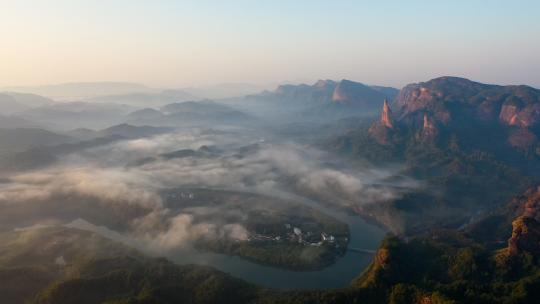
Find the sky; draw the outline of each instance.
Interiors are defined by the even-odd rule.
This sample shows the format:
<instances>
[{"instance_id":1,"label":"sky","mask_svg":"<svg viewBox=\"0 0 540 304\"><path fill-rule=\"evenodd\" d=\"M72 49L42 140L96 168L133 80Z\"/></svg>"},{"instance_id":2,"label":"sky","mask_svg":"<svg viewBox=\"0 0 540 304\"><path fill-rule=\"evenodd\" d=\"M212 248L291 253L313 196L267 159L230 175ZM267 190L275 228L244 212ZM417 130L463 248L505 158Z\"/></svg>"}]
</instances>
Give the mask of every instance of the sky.
<instances>
[{"instance_id":1,"label":"sky","mask_svg":"<svg viewBox=\"0 0 540 304\"><path fill-rule=\"evenodd\" d=\"M56 84L65 82L114 81L136 82L158 87L175 87L198 86L225 83L268 83L310 81L318 79L350 79L365 83L401 87L409 83L423 81L443 75L460 76L487 83L508 84L526 84L540 88L540 0L403 1L321 0L203 0L183 1L161 0L0 0L0 86Z\"/></svg>"}]
</instances>

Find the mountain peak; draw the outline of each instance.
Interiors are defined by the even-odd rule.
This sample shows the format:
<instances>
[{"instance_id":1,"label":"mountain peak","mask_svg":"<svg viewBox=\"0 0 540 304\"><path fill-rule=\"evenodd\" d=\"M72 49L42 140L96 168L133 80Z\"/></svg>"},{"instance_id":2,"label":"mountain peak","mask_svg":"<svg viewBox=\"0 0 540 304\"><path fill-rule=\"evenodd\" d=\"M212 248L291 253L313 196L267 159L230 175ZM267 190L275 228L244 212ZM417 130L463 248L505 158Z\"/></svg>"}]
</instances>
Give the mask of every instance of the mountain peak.
<instances>
[{"instance_id":1,"label":"mountain peak","mask_svg":"<svg viewBox=\"0 0 540 304\"><path fill-rule=\"evenodd\" d=\"M385 145L390 144L395 141L396 137L399 133L399 130L396 125L393 116L392 112L388 103L388 101L385 97L383 104L383 108L381 113L380 120L372 125L369 130L369 134L380 144Z\"/></svg>"},{"instance_id":2,"label":"mountain peak","mask_svg":"<svg viewBox=\"0 0 540 304\"><path fill-rule=\"evenodd\" d=\"M380 120L381 124L386 127L392 129L394 128L394 120L392 114L392 112L388 103L388 101L385 97L383 107Z\"/></svg>"},{"instance_id":3,"label":"mountain peak","mask_svg":"<svg viewBox=\"0 0 540 304\"><path fill-rule=\"evenodd\" d=\"M336 85L336 82L332 80L326 79L327 80L320 79L312 86L314 87L321 88L332 87Z\"/></svg>"},{"instance_id":4,"label":"mountain peak","mask_svg":"<svg viewBox=\"0 0 540 304\"><path fill-rule=\"evenodd\" d=\"M379 94L379 93L366 86L361 83L343 79L337 83L333 92L332 97L332 101L337 102L353 102L357 100L361 96Z\"/></svg>"}]
</instances>

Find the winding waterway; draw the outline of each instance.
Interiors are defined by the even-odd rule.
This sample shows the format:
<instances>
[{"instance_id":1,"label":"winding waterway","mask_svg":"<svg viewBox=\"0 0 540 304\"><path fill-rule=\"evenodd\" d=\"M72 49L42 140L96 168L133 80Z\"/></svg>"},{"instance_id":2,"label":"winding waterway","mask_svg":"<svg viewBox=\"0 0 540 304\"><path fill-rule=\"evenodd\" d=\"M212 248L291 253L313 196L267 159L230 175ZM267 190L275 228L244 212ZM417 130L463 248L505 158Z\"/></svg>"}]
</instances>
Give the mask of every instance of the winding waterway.
<instances>
[{"instance_id":1,"label":"winding waterway","mask_svg":"<svg viewBox=\"0 0 540 304\"><path fill-rule=\"evenodd\" d=\"M316 271L292 271L256 264L238 257L208 252L181 252L167 257L179 264L195 264L211 266L252 283L272 288L293 289L305 289L338 288L346 286L367 267L372 260L373 254L366 251L375 251L386 233L380 228L367 222L359 216L349 214L331 209L311 200L289 194L283 193L279 196L286 198L292 198L299 202L306 204L338 219L348 224L350 231L350 237L349 248L361 249L367 252L362 252L348 250L344 256L338 259L336 263L324 269Z\"/></svg>"},{"instance_id":2,"label":"winding waterway","mask_svg":"<svg viewBox=\"0 0 540 304\"><path fill-rule=\"evenodd\" d=\"M165 256L178 264L194 264L210 266L244 280L259 285L272 288L287 289L309 289L338 288L345 287L369 265L373 257L373 253L386 234L384 230L367 222L359 216L331 209L311 200L291 194L274 192L273 194L281 198L293 199L334 217L348 224L350 231L350 241L348 247L357 250L349 250L332 265L321 270L315 271L293 271L267 266L263 266L243 259L237 256L187 249L171 253ZM96 226L83 220L77 220L67 225L68 226L95 232L109 238L129 243L123 236L102 226Z\"/></svg>"}]
</instances>

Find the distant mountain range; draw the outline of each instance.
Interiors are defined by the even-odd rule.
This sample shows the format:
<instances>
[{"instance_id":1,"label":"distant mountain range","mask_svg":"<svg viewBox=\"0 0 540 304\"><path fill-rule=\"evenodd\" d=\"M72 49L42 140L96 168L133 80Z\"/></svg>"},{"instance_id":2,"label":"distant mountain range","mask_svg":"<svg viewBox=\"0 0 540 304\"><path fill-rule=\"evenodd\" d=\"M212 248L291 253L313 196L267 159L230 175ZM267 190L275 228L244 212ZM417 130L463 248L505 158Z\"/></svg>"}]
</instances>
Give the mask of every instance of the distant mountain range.
<instances>
[{"instance_id":1,"label":"distant mountain range","mask_svg":"<svg viewBox=\"0 0 540 304\"><path fill-rule=\"evenodd\" d=\"M335 81L331 80L320 80L312 85L301 84L297 85L288 84L280 85L273 91L261 91L269 86L230 83L213 86L205 86L170 90L157 89L134 83L108 82L72 83L44 86L28 87L13 87L5 88L10 93L0 93L0 112L4 115L12 115L52 128L63 128L75 119L85 128L97 128L120 122L112 117L126 114L117 111L120 106L134 110L144 108L159 108L168 104L179 103L210 97L226 103L240 104L240 110L245 110L253 114L259 114L272 120L276 117L306 120L319 120L326 121L345 117L373 115L385 98L392 100L399 90L393 88L378 86L368 86L361 83L348 80ZM100 122L96 124L90 123L86 117L76 117L79 113L89 117L97 113L99 107L104 110L98 115ZM141 112L130 118L135 124L137 119L143 119L146 112ZM181 116L185 120L195 120L202 115L202 109L193 117ZM209 115L214 115L217 109L213 109ZM115 110L109 105L116 105ZM226 117L231 117L232 111Z\"/></svg>"},{"instance_id":2,"label":"distant mountain range","mask_svg":"<svg viewBox=\"0 0 540 304\"><path fill-rule=\"evenodd\" d=\"M150 93L138 92L125 94L109 95L103 95L84 99L85 102L92 103L110 103L123 104L132 106L145 107L150 106L157 107L176 102L180 102L199 99L191 94L181 90L165 90L160 92Z\"/></svg>"},{"instance_id":3,"label":"distant mountain range","mask_svg":"<svg viewBox=\"0 0 540 304\"><path fill-rule=\"evenodd\" d=\"M76 139L69 136L63 135L40 129L34 128L22 128L4 129L0 128L0 153L20 151L34 147L53 145L77 141Z\"/></svg>"},{"instance_id":4,"label":"distant mountain range","mask_svg":"<svg viewBox=\"0 0 540 304\"><path fill-rule=\"evenodd\" d=\"M226 83L214 85L206 85L172 89L153 88L142 84L126 82L80 82L76 83L66 83L53 85L31 86L15 86L0 88L1 90L42 95L60 101L81 101L112 102L124 102L132 105L136 103L150 102L167 103L206 98L217 99L239 97L260 92L274 86L269 84L264 85L260 85L244 83ZM172 100L173 97L177 99Z\"/></svg>"},{"instance_id":5,"label":"distant mountain range","mask_svg":"<svg viewBox=\"0 0 540 304\"><path fill-rule=\"evenodd\" d=\"M49 165L55 162L60 157L64 155L86 149L109 144L121 140L143 138L170 132L170 128L163 127L143 126L135 126L127 124L120 124L96 131L94 130L81 128L70 131L65 134L60 134L40 129L19 128L13 129L0 129L0 170L11 171L33 169Z\"/></svg>"},{"instance_id":6,"label":"distant mountain range","mask_svg":"<svg viewBox=\"0 0 540 304\"><path fill-rule=\"evenodd\" d=\"M192 101L166 104L158 110L157 109L147 108L135 111L126 116L126 122L139 125L144 124L150 124L164 126L208 125L231 124L244 124L249 122L253 122L253 118L246 114L231 107L208 100L196 102Z\"/></svg>"},{"instance_id":7,"label":"distant mountain range","mask_svg":"<svg viewBox=\"0 0 540 304\"><path fill-rule=\"evenodd\" d=\"M50 99L34 94L13 92L0 92L0 113L4 114L11 114L17 112L26 110L33 107L37 107L42 106L53 103L54 101Z\"/></svg>"},{"instance_id":8,"label":"distant mountain range","mask_svg":"<svg viewBox=\"0 0 540 304\"><path fill-rule=\"evenodd\" d=\"M4 90L9 91L27 93L31 93L45 96L57 100L63 100L74 101L97 96L110 95L119 95L135 93L156 93L156 90L141 84L125 82L82 82L78 83L66 83L53 85L33 86L15 86L3 88Z\"/></svg>"},{"instance_id":9,"label":"distant mountain range","mask_svg":"<svg viewBox=\"0 0 540 304\"><path fill-rule=\"evenodd\" d=\"M80 128L69 131L67 134L75 138L84 140L103 137L111 137L116 136L120 137L124 139L131 139L145 137L160 134L167 132L172 130L170 128L147 126L136 126L124 123L122 124L116 125L97 131L89 129Z\"/></svg>"},{"instance_id":10,"label":"distant mountain range","mask_svg":"<svg viewBox=\"0 0 540 304\"><path fill-rule=\"evenodd\" d=\"M320 80L312 85L303 84L297 85L280 85L275 91L266 91L262 93L245 97L245 104L246 108L270 115L274 114L278 116L295 116L306 119L322 120L337 119L350 116L365 116L375 114L382 104L384 99L388 99L392 100L399 91L393 88L374 86L368 86L361 83L343 79L342 81L324 80Z\"/></svg>"},{"instance_id":11,"label":"distant mountain range","mask_svg":"<svg viewBox=\"0 0 540 304\"><path fill-rule=\"evenodd\" d=\"M22 118L14 116L8 116L0 115L0 128L38 128L43 127L38 123L32 122Z\"/></svg>"},{"instance_id":12,"label":"distant mountain range","mask_svg":"<svg viewBox=\"0 0 540 304\"><path fill-rule=\"evenodd\" d=\"M275 86L276 85L259 85L244 83L224 83L222 84L212 85L183 88L182 90L188 93L201 98L216 99L221 99L228 98L239 97L247 95L254 94L261 92Z\"/></svg>"},{"instance_id":13,"label":"distant mountain range","mask_svg":"<svg viewBox=\"0 0 540 304\"><path fill-rule=\"evenodd\" d=\"M97 98L93 101L37 103L33 108L18 102L13 96L0 94L0 106L9 107L12 111L6 110L2 112L11 115L0 115L0 128L44 128L54 130L93 129L100 129L114 124L127 123L139 125L178 126L213 124L244 124L254 119L248 115L230 106L208 100L165 103L166 101L179 100L179 98L174 97L172 92L164 99L156 100L152 107L131 106L124 103L106 102L97 102L97 100L105 101L109 98ZM20 94L27 99L32 99L26 94ZM121 98L130 98L126 95Z\"/></svg>"},{"instance_id":14,"label":"distant mountain range","mask_svg":"<svg viewBox=\"0 0 540 304\"><path fill-rule=\"evenodd\" d=\"M71 102L55 103L43 106L31 108L14 114L18 117L50 128L59 129L70 129L75 127L92 128L101 128L123 122L122 117L137 108L121 104L107 103Z\"/></svg>"}]
</instances>

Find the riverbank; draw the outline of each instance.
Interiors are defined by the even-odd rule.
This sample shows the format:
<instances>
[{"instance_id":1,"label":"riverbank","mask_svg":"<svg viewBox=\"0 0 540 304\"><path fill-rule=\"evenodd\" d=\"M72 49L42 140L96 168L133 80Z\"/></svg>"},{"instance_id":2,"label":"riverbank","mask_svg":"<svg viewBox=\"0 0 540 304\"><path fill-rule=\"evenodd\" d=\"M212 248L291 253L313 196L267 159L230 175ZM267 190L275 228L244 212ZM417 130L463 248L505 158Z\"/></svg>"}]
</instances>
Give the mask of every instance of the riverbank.
<instances>
[{"instance_id":1,"label":"riverbank","mask_svg":"<svg viewBox=\"0 0 540 304\"><path fill-rule=\"evenodd\" d=\"M288 199L283 199L261 194L234 191L203 188L179 188L165 191L163 195L166 200L167 207L175 212L190 214L196 223L201 217L207 222L219 222L225 225L235 225L243 233L236 233L235 237L201 237L193 241L195 248L200 250L237 256L258 264L296 271L307 271L320 270L333 264L346 253L350 237L350 232L347 224L310 206ZM221 211L214 214L204 213L204 219L197 210L210 207Z\"/></svg>"}]
</instances>

